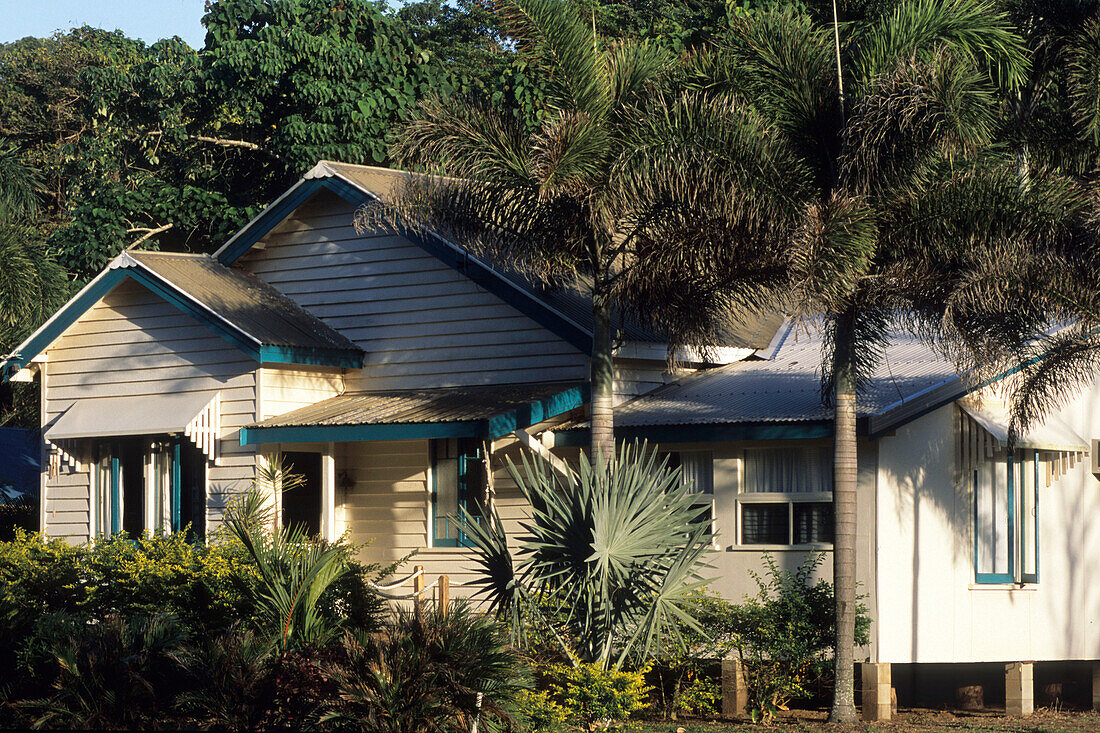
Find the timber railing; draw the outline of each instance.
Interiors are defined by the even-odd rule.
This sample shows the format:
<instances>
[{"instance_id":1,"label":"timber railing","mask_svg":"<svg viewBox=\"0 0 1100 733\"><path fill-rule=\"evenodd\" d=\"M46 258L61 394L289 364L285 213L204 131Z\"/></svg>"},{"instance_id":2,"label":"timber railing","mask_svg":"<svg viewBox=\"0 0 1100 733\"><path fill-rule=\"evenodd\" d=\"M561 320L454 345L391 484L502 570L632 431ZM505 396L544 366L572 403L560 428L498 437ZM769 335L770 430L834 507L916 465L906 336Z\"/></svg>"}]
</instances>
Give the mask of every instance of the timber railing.
<instances>
[{"instance_id":1,"label":"timber railing","mask_svg":"<svg viewBox=\"0 0 1100 733\"><path fill-rule=\"evenodd\" d=\"M411 574L387 584L378 584L368 581L367 585L380 596L388 600L412 600L416 609L420 610L422 603L427 600L434 600L441 611L445 616L449 607L450 599L450 587L449 576L445 574L440 575L431 584L426 584L426 576L424 567L420 565L415 565ZM412 591L401 593L401 589L411 583Z\"/></svg>"}]
</instances>

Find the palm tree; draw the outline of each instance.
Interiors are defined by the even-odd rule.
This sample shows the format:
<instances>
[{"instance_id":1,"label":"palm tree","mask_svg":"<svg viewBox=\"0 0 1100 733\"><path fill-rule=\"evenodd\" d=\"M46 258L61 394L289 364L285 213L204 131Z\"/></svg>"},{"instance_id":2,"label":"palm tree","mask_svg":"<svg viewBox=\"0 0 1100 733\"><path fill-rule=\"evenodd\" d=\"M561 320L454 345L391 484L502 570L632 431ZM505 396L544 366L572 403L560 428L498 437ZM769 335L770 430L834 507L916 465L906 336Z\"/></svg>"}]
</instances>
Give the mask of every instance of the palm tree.
<instances>
[{"instance_id":1,"label":"palm tree","mask_svg":"<svg viewBox=\"0 0 1100 733\"><path fill-rule=\"evenodd\" d=\"M1018 185L1005 186L1004 161L985 161L981 157L994 133L999 91L1017 88L1027 67L1025 53L1006 15L984 0L904 0L887 13L851 19L841 26L834 14L822 17L796 8L766 9L733 20L730 36L721 48L695 57L689 83L696 89L752 111L768 128L767 144L785 146L801 172L774 204L781 238L790 242L799 296L792 304L796 312L826 312L828 337L823 371L835 411L834 496L835 514L834 569L837 621L834 700L830 718L838 722L853 721L856 503L856 418L860 385L877 363L900 310L912 309L930 335L962 341L971 322L946 310L953 283L959 283L965 262L980 259L979 248L993 241L1017 242L1024 227L1018 198L1027 192ZM959 240L948 226L926 226L941 216L972 238ZM937 195L946 185L966 196L950 198ZM988 192L996 201L986 201L979 192Z\"/></svg>"},{"instance_id":2,"label":"palm tree","mask_svg":"<svg viewBox=\"0 0 1100 733\"><path fill-rule=\"evenodd\" d=\"M741 305L759 307L769 283L779 277L782 250L761 246L764 240L740 237L743 259L725 279L747 278L745 292L737 303L727 299L705 320L684 325L674 304L637 291L634 298L623 296L631 270L650 265L643 254L652 241L700 242L695 255L665 262L682 268L669 273L663 287L709 277L699 253L732 239L731 231L765 231L747 222L763 212L742 206L742 199L726 195L734 184L729 165L716 165L717 158L727 159L745 131L700 100L674 100L661 95L660 84L673 69L673 59L657 45L642 41L604 42L570 0L502 0L499 10L526 47L544 61L548 79L547 108L536 129L526 129L518 116L485 100L435 99L421 104L414 119L399 132L393 156L398 163L434 174L412 178L387 207L367 207L356 218L360 228L383 221L433 230L548 287L578 287L591 297L593 332L591 348L591 460L610 460L613 455L613 318L617 310L633 309L665 329L671 324L706 333L717 331Z\"/></svg>"},{"instance_id":3,"label":"palm tree","mask_svg":"<svg viewBox=\"0 0 1100 733\"><path fill-rule=\"evenodd\" d=\"M463 523L473 543L481 577L474 581L494 612L510 623L514 640L521 642L526 628L538 628L557 643L564 658L617 670L628 660L650 659L665 647L683 646L682 628L702 632L687 608L691 592L707 583L698 575L710 546L705 537L710 525L699 521L703 513L690 487L681 482L679 469L670 469L653 447L622 443L608 471L581 461L576 472L560 475L544 460L523 455L520 467L508 460L507 469L533 510L517 543L510 543L495 509L487 523L479 523L467 514Z\"/></svg>"}]
</instances>

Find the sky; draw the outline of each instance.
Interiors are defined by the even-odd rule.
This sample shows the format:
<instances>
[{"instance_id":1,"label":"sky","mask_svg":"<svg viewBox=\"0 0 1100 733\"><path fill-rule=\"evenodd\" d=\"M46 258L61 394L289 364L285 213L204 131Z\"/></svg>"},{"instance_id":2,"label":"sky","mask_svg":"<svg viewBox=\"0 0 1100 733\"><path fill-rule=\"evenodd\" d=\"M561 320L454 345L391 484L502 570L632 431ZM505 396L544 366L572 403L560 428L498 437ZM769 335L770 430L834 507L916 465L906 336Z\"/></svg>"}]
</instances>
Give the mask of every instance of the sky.
<instances>
[{"instance_id":1,"label":"sky","mask_svg":"<svg viewBox=\"0 0 1100 733\"><path fill-rule=\"evenodd\" d=\"M206 0L0 0L0 43L14 41L27 36L46 37L59 30L64 31L84 24L109 30L119 29L127 36L140 39L150 44L160 39L177 35L194 48L202 48L206 30L200 25Z\"/></svg>"}]
</instances>

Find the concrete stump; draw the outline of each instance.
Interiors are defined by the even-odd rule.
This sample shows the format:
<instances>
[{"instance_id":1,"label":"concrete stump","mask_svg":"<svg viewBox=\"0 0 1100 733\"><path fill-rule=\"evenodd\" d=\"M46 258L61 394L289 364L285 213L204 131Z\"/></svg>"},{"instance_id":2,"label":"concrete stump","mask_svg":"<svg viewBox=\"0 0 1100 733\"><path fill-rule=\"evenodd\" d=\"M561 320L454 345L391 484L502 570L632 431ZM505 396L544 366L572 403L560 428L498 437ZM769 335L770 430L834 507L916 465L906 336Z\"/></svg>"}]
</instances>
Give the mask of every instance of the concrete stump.
<instances>
[{"instance_id":1,"label":"concrete stump","mask_svg":"<svg viewBox=\"0 0 1100 733\"><path fill-rule=\"evenodd\" d=\"M721 689L722 695L721 712L724 717L737 717L745 715L748 705L748 691L745 681L742 663L740 659L723 659L721 663Z\"/></svg>"},{"instance_id":2,"label":"concrete stump","mask_svg":"<svg viewBox=\"0 0 1100 733\"><path fill-rule=\"evenodd\" d=\"M984 700L984 688L980 685L963 685L956 688L956 708L965 711L975 711L984 709L985 705Z\"/></svg>"},{"instance_id":3,"label":"concrete stump","mask_svg":"<svg viewBox=\"0 0 1100 733\"><path fill-rule=\"evenodd\" d=\"M877 663L863 662L861 666L862 688L862 720L869 722L887 721L891 719L893 706L892 701L891 667L890 663Z\"/></svg>"},{"instance_id":4,"label":"concrete stump","mask_svg":"<svg viewBox=\"0 0 1100 733\"><path fill-rule=\"evenodd\" d=\"M1033 662L1014 662L1005 665L1006 701L1006 714L1010 716L1023 717L1031 715L1034 710L1034 691Z\"/></svg>"}]
</instances>

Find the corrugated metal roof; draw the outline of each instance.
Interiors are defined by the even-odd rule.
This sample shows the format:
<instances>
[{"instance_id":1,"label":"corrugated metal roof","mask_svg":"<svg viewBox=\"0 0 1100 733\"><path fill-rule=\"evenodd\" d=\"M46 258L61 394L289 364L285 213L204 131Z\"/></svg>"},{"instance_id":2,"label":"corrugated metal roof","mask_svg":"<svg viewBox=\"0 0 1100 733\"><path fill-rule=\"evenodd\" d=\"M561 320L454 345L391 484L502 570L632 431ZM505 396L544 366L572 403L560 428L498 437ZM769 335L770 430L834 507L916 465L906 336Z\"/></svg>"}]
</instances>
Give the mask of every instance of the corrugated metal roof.
<instances>
[{"instance_id":1,"label":"corrugated metal roof","mask_svg":"<svg viewBox=\"0 0 1100 733\"><path fill-rule=\"evenodd\" d=\"M591 333L593 326L593 318L590 294L577 285L564 285L551 289L513 269L504 267L499 263L493 263L488 267ZM337 175L363 190L383 200L392 195L404 180L415 174L399 170L322 161L306 175L307 179ZM726 346L738 348L763 349L767 347L784 320L783 314L775 313L747 319L744 323L731 323L725 331ZM618 318L615 324L625 340L654 343L663 343L666 339L629 316Z\"/></svg>"},{"instance_id":2,"label":"corrugated metal roof","mask_svg":"<svg viewBox=\"0 0 1100 733\"><path fill-rule=\"evenodd\" d=\"M350 393L328 399L249 426L255 428L433 423L480 422L552 397L580 386L566 383L543 383L523 385L495 385Z\"/></svg>"},{"instance_id":3,"label":"corrugated metal roof","mask_svg":"<svg viewBox=\"0 0 1100 733\"><path fill-rule=\"evenodd\" d=\"M128 251L127 255L145 268L263 345L299 348L334 350L362 354L361 348L271 286L246 272L223 265L207 255Z\"/></svg>"},{"instance_id":4,"label":"corrugated metal roof","mask_svg":"<svg viewBox=\"0 0 1100 733\"><path fill-rule=\"evenodd\" d=\"M635 399L616 409L615 420L617 426L637 426L822 421L831 419L833 411L824 404L821 393L822 333L817 324L802 326L790 324L782 344L772 360L749 360L697 373ZM867 390L859 399L859 416L876 415L888 410L894 410L938 385L958 380L957 368L951 361L911 335L899 332L894 336L882 362L874 372Z\"/></svg>"}]
</instances>

